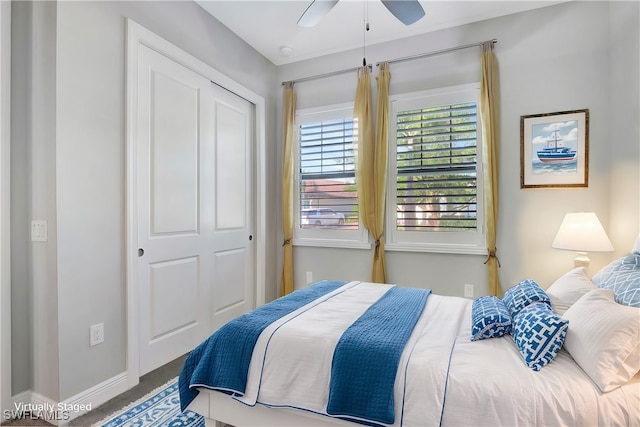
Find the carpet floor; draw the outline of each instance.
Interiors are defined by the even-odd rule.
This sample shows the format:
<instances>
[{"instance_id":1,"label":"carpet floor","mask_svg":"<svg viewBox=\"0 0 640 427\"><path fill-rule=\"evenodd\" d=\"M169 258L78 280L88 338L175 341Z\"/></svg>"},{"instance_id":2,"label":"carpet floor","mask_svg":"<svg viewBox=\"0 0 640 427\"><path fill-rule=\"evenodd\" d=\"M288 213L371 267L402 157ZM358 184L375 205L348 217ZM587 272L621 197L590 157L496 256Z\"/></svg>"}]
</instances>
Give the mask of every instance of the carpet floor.
<instances>
[{"instance_id":1,"label":"carpet floor","mask_svg":"<svg viewBox=\"0 0 640 427\"><path fill-rule=\"evenodd\" d=\"M185 355L141 377L138 385L124 393L112 399L104 404L81 416L71 421L69 426L91 426L126 407L141 398L162 386L172 379L179 375L186 359Z\"/></svg>"}]
</instances>

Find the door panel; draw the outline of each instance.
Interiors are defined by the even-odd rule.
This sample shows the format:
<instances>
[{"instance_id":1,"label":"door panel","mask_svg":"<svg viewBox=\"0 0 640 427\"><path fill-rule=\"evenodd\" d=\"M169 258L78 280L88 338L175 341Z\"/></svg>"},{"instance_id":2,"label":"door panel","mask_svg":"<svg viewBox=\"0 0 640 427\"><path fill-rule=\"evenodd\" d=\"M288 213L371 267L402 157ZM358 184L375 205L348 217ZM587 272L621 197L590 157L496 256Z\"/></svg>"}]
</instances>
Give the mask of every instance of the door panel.
<instances>
[{"instance_id":1,"label":"door panel","mask_svg":"<svg viewBox=\"0 0 640 427\"><path fill-rule=\"evenodd\" d=\"M198 228L198 141L198 116L199 88L188 85L155 69L151 73L151 134L149 139L151 154L151 185L152 205L151 217L153 234L184 232L196 232Z\"/></svg>"},{"instance_id":2,"label":"door panel","mask_svg":"<svg viewBox=\"0 0 640 427\"><path fill-rule=\"evenodd\" d=\"M216 140L219 142L216 147L216 174L217 178L216 209L217 229L242 228L246 227L247 199L247 150L246 143L248 136L246 132L246 125L248 118L245 112L233 108L221 102L216 102Z\"/></svg>"},{"instance_id":3,"label":"door panel","mask_svg":"<svg viewBox=\"0 0 640 427\"><path fill-rule=\"evenodd\" d=\"M191 308L197 306L198 293L199 257L190 258L157 263L150 265L150 287L151 307L150 338L151 342L164 338L168 334L194 325L198 320L195 312L191 311Z\"/></svg>"},{"instance_id":4,"label":"door panel","mask_svg":"<svg viewBox=\"0 0 640 427\"><path fill-rule=\"evenodd\" d=\"M246 283L245 264L246 252L243 248L239 250L221 251L214 255L214 263L216 274L214 278L214 313L218 313L222 310L229 308L235 305L244 303L245 299L245 295L244 288L240 286L227 286L227 282L238 283Z\"/></svg>"}]
</instances>

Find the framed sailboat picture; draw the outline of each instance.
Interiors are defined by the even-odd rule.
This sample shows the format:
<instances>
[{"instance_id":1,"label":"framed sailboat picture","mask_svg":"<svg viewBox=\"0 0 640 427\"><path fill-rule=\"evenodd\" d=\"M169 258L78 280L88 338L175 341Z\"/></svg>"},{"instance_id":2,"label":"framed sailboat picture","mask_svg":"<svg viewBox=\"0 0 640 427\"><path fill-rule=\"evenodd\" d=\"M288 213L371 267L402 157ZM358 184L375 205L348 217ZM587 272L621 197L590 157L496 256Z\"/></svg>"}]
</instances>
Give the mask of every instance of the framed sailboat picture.
<instances>
[{"instance_id":1,"label":"framed sailboat picture","mask_svg":"<svg viewBox=\"0 0 640 427\"><path fill-rule=\"evenodd\" d=\"M520 121L521 133L521 188L580 187L588 187L588 152L589 130L589 109L522 116Z\"/></svg>"}]
</instances>

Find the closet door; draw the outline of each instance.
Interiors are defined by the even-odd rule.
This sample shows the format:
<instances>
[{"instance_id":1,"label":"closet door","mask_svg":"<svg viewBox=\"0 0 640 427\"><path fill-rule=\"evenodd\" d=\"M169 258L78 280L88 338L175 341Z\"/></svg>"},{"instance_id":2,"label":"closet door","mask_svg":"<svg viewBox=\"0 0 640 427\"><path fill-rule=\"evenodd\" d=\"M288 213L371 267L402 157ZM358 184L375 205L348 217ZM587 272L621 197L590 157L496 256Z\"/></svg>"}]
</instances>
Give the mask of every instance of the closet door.
<instances>
[{"instance_id":1,"label":"closet door","mask_svg":"<svg viewBox=\"0 0 640 427\"><path fill-rule=\"evenodd\" d=\"M254 114L253 105L244 99L212 83L214 95L215 154L212 165L215 183L214 212L212 224L213 233L211 242L212 254L211 330L215 330L228 321L254 308L254 271L255 259L252 230L254 208L252 207L254 174L252 146L255 136L253 120Z\"/></svg>"},{"instance_id":2,"label":"closet door","mask_svg":"<svg viewBox=\"0 0 640 427\"><path fill-rule=\"evenodd\" d=\"M141 46L138 58L137 177L138 237L139 336L140 376L192 350L226 319L253 308L253 257L249 237L251 218L251 152L253 133L246 111L237 107L226 98L233 96L195 72L151 49Z\"/></svg>"}]
</instances>

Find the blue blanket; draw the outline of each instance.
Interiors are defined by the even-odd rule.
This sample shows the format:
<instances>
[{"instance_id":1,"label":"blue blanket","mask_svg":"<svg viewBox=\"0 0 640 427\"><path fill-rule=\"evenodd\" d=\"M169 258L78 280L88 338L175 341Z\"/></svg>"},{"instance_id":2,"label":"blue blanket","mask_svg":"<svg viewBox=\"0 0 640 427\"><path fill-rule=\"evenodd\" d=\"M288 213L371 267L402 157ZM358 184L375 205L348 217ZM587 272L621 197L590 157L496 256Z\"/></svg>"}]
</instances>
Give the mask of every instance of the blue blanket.
<instances>
[{"instance_id":1,"label":"blue blanket","mask_svg":"<svg viewBox=\"0 0 640 427\"><path fill-rule=\"evenodd\" d=\"M322 281L278 299L255 310L239 317L226 324L191 352L187 358L179 379L179 385L181 409L185 409L200 392L196 389L191 389L190 385L203 385L209 388L232 393L243 394L245 390L249 366L254 346L262 331L277 319L290 313L320 297L342 286L347 282L341 281Z\"/></svg>"},{"instance_id":2,"label":"blue blanket","mask_svg":"<svg viewBox=\"0 0 640 427\"><path fill-rule=\"evenodd\" d=\"M395 421L394 399L394 384L401 355L425 306L430 290L394 287L387 292L344 332L335 349L332 363L329 400L327 414L355 419L366 422L372 421L391 425Z\"/></svg>"}]
</instances>

